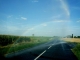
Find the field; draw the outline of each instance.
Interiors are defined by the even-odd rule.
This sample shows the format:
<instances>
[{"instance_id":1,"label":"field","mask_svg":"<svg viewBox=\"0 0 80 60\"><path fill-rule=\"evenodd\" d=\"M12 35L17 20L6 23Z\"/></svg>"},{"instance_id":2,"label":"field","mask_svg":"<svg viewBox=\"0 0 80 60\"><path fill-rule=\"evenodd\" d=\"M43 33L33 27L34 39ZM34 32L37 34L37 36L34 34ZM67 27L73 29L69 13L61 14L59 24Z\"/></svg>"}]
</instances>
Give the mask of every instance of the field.
<instances>
[{"instance_id":1,"label":"field","mask_svg":"<svg viewBox=\"0 0 80 60\"><path fill-rule=\"evenodd\" d=\"M45 43L52 40L54 39L52 37L48 37L42 36L43 37L39 36L26 36L28 37L24 36L18 36L4 35L0 35L0 55L4 56L6 54L13 53L23 49L27 49L35 46L40 44Z\"/></svg>"},{"instance_id":2,"label":"field","mask_svg":"<svg viewBox=\"0 0 80 60\"><path fill-rule=\"evenodd\" d=\"M63 38L64 41L70 42L75 43L73 42L77 43L76 48L75 46L72 50L72 52L77 56L78 60L80 60L80 38Z\"/></svg>"},{"instance_id":3,"label":"field","mask_svg":"<svg viewBox=\"0 0 80 60\"><path fill-rule=\"evenodd\" d=\"M80 38L63 38L62 40L69 42L74 42L79 43L80 42Z\"/></svg>"}]
</instances>

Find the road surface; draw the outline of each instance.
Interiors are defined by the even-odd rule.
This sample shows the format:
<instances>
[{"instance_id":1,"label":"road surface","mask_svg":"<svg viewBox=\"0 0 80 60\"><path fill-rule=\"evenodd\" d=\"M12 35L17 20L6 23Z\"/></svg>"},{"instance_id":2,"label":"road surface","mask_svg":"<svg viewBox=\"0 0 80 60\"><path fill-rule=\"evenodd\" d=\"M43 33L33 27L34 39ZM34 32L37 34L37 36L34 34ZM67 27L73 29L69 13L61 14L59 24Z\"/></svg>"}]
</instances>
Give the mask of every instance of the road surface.
<instances>
[{"instance_id":1,"label":"road surface","mask_svg":"<svg viewBox=\"0 0 80 60\"><path fill-rule=\"evenodd\" d=\"M6 60L78 60L71 50L71 49L74 44L72 45L73 44L68 44L68 43L63 41L59 39L54 39L54 40L49 42L35 47L29 49L21 50L23 51L18 51L18 52L6 55Z\"/></svg>"}]
</instances>

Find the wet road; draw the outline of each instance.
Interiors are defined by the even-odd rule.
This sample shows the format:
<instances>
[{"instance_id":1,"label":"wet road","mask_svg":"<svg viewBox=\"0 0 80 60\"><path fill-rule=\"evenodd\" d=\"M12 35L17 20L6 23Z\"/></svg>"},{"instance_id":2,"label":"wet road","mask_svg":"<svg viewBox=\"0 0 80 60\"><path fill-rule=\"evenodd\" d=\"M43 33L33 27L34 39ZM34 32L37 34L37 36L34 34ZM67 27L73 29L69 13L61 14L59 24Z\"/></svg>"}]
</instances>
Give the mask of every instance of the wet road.
<instances>
[{"instance_id":1,"label":"wet road","mask_svg":"<svg viewBox=\"0 0 80 60\"><path fill-rule=\"evenodd\" d=\"M11 60L78 60L71 50L71 49L74 44L69 44L59 39L54 39L54 40L44 44L31 48L26 50L26 49L18 52L6 55L6 59Z\"/></svg>"}]
</instances>

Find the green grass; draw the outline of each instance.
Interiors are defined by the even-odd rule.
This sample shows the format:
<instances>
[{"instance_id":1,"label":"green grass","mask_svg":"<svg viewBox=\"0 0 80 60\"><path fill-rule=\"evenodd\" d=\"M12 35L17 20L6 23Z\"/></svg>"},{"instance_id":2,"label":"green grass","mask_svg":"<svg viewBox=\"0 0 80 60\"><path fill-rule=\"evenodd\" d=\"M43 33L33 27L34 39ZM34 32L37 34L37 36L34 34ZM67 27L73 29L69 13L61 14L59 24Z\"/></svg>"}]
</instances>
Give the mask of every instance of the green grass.
<instances>
[{"instance_id":1,"label":"green grass","mask_svg":"<svg viewBox=\"0 0 80 60\"><path fill-rule=\"evenodd\" d=\"M80 60L80 42L79 44L78 42L76 47L72 49L73 53L77 56L78 60Z\"/></svg>"},{"instance_id":2,"label":"green grass","mask_svg":"<svg viewBox=\"0 0 80 60\"><path fill-rule=\"evenodd\" d=\"M0 56L4 56L4 54L6 54L10 47L11 46L6 46L8 47L0 47Z\"/></svg>"},{"instance_id":3,"label":"green grass","mask_svg":"<svg viewBox=\"0 0 80 60\"><path fill-rule=\"evenodd\" d=\"M14 45L9 49L8 53L15 52L23 49L27 49L33 47L37 45L42 44L41 42L39 43L35 43L31 42L29 43L23 43L15 45Z\"/></svg>"},{"instance_id":4,"label":"green grass","mask_svg":"<svg viewBox=\"0 0 80 60\"><path fill-rule=\"evenodd\" d=\"M37 45L45 43L50 41L54 39L52 38L51 40L51 37L31 37L30 36L31 40L30 42L24 42L13 44L7 45L6 47L2 46L4 47L0 47L0 55L4 55L3 56L6 54L16 52L20 50L32 48L31 47L37 46Z\"/></svg>"}]
</instances>

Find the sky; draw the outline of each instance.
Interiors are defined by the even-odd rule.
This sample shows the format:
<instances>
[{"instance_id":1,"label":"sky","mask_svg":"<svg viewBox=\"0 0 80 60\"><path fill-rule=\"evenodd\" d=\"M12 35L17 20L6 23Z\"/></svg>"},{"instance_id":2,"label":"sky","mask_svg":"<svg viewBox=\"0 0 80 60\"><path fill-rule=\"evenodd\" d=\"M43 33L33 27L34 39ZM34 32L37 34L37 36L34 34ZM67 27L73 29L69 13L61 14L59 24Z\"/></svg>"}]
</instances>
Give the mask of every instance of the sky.
<instances>
[{"instance_id":1,"label":"sky","mask_svg":"<svg viewBox=\"0 0 80 60\"><path fill-rule=\"evenodd\" d=\"M80 35L80 0L0 0L0 34L14 35L27 36L31 36L33 34L36 36L65 36L73 34L76 36Z\"/></svg>"}]
</instances>

